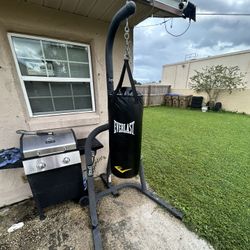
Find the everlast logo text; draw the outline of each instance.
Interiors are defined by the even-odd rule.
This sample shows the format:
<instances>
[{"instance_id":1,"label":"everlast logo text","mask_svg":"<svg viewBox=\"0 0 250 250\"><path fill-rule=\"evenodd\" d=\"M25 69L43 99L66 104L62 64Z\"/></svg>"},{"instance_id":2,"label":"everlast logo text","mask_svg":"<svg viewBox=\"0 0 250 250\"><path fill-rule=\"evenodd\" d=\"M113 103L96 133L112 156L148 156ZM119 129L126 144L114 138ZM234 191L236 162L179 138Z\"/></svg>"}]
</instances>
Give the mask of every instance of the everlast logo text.
<instances>
[{"instance_id":1,"label":"everlast logo text","mask_svg":"<svg viewBox=\"0 0 250 250\"><path fill-rule=\"evenodd\" d=\"M114 134L119 133L124 133L134 135L134 129L135 121L132 122L127 124L120 123L114 120Z\"/></svg>"}]
</instances>

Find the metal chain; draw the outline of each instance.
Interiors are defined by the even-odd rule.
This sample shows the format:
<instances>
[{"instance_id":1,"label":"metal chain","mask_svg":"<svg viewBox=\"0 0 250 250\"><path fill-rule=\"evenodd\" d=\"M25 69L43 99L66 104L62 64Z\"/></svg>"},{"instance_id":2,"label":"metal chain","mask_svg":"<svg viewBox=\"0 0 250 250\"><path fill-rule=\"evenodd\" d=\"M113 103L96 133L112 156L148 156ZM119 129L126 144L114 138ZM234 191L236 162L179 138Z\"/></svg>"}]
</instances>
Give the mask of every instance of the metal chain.
<instances>
[{"instance_id":1,"label":"metal chain","mask_svg":"<svg viewBox=\"0 0 250 250\"><path fill-rule=\"evenodd\" d=\"M130 30L128 22L128 17L126 20L126 24L124 30L125 47L124 59L128 59L129 61L130 57L130 40L129 42L130 36Z\"/></svg>"}]
</instances>

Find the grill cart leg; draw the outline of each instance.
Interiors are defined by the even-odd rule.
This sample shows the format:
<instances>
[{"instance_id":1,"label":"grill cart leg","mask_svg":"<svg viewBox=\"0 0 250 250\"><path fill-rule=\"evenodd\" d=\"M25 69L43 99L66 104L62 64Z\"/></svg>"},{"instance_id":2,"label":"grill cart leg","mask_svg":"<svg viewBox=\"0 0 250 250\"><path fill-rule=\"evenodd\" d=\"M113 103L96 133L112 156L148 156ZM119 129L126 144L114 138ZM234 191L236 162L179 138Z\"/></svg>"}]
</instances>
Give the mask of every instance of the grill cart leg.
<instances>
[{"instance_id":1,"label":"grill cart leg","mask_svg":"<svg viewBox=\"0 0 250 250\"><path fill-rule=\"evenodd\" d=\"M38 198L37 199L36 195L34 195L33 198L35 201L36 206L39 214L39 218L41 221L45 219L46 217L44 213L43 209Z\"/></svg>"},{"instance_id":2,"label":"grill cart leg","mask_svg":"<svg viewBox=\"0 0 250 250\"><path fill-rule=\"evenodd\" d=\"M44 213L42 212L41 214L39 211L39 219L42 220L40 221L45 220L46 217Z\"/></svg>"}]
</instances>

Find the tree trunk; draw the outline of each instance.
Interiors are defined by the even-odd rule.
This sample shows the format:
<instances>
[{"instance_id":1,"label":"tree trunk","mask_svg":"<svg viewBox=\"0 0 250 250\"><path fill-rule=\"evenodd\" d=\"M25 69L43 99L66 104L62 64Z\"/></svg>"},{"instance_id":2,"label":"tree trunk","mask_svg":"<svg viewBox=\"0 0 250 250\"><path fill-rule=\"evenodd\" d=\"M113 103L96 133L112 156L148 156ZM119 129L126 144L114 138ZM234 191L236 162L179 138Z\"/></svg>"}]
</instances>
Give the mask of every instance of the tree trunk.
<instances>
[{"instance_id":1,"label":"tree trunk","mask_svg":"<svg viewBox=\"0 0 250 250\"><path fill-rule=\"evenodd\" d=\"M215 102L213 97L214 95L213 94L215 93L207 92L208 96L209 96L208 105L206 105L210 108L208 109L211 110L214 108Z\"/></svg>"}]
</instances>

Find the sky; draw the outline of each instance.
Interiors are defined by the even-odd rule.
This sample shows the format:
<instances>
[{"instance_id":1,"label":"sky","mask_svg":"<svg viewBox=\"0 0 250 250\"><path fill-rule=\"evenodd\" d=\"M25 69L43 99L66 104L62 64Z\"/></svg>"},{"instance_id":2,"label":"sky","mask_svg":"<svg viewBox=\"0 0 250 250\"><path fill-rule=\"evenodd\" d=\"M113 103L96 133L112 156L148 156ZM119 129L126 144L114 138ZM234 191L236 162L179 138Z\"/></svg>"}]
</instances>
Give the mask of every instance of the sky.
<instances>
[{"instance_id":1,"label":"sky","mask_svg":"<svg viewBox=\"0 0 250 250\"><path fill-rule=\"evenodd\" d=\"M166 22L166 24L157 25L165 20L161 18L149 18L137 25L134 29L134 78L138 81L143 83L148 82L159 82L161 79L163 65L175 63L196 58L201 58L250 49L250 35L249 31L250 23L250 16L201 16L197 15L197 22L192 22L186 33L179 37L175 37L167 33L166 30L175 35L181 34L188 28L189 20L182 18L175 18ZM250 13L250 0L191 0L197 7L197 13L207 12L212 13Z\"/></svg>"}]
</instances>

